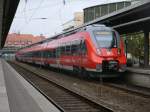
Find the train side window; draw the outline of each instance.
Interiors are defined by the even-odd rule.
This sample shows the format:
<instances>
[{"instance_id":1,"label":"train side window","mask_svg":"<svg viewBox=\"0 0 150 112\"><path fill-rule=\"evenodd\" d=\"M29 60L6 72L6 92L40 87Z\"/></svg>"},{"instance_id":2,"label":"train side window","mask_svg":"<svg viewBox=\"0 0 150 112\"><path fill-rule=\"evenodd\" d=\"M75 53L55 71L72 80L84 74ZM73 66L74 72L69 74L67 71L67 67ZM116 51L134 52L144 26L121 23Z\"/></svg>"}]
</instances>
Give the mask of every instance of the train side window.
<instances>
[{"instance_id":1,"label":"train side window","mask_svg":"<svg viewBox=\"0 0 150 112\"><path fill-rule=\"evenodd\" d=\"M40 59L41 57L44 58L44 51L40 51L39 54Z\"/></svg>"},{"instance_id":2,"label":"train side window","mask_svg":"<svg viewBox=\"0 0 150 112\"><path fill-rule=\"evenodd\" d=\"M38 59L40 57L38 52L36 50L35 55Z\"/></svg>"},{"instance_id":3,"label":"train side window","mask_svg":"<svg viewBox=\"0 0 150 112\"><path fill-rule=\"evenodd\" d=\"M56 58L56 50L55 48L52 52L52 58Z\"/></svg>"},{"instance_id":4,"label":"train side window","mask_svg":"<svg viewBox=\"0 0 150 112\"><path fill-rule=\"evenodd\" d=\"M43 58L47 58L47 51L43 51Z\"/></svg>"},{"instance_id":5,"label":"train side window","mask_svg":"<svg viewBox=\"0 0 150 112\"><path fill-rule=\"evenodd\" d=\"M42 55L42 53L38 51L37 50L35 54L37 55L37 56L39 59Z\"/></svg>"},{"instance_id":6,"label":"train side window","mask_svg":"<svg viewBox=\"0 0 150 112\"><path fill-rule=\"evenodd\" d=\"M31 51L28 56L28 57L32 57L33 53Z\"/></svg>"},{"instance_id":7,"label":"train side window","mask_svg":"<svg viewBox=\"0 0 150 112\"><path fill-rule=\"evenodd\" d=\"M33 52L33 57L37 57L36 52Z\"/></svg>"},{"instance_id":8,"label":"train side window","mask_svg":"<svg viewBox=\"0 0 150 112\"><path fill-rule=\"evenodd\" d=\"M56 56L57 58L60 57L61 49L61 47L58 47L56 50Z\"/></svg>"},{"instance_id":9,"label":"train side window","mask_svg":"<svg viewBox=\"0 0 150 112\"><path fill-rule=\"evenodd\" d=\"M80 55L81 53L82 40L79 40L77 44L77 55Z\"/></svg>"},{"instance_id":10,"label":"train side window","mask_svg":"<svg viewBox=\"0 0 150 112\"><path fill-rule=\"evenodd\" d=\"M29 57L34 57L33 54L33 52L31 52Z\"/></svg>"},{"instance_id":11,"label":"train side window","mask_svg":"<svg viewBox=\"0 0 150 112\"><path fill-rule=\"evenodd\" d=\"M63 52L63 47L61 45L60 50L60 54L61 56L63 54L62 50Z\"/></svg>"},{"instance_id":12,"label":"train side window","mask_svg":"<svg viewBox=\"0 0 150 112\"><path fill-rule=\"evenodd\" d=\"M43 51L43 58L47 58L47 51Z\"/></svg>"},{"instance_id":13,"label":"train side window","mask_svg":"<svg viewBox=\"0 0 150 112\"><path fill-rule=\"evenodd\" d=\"M72 45L71 48L71 54L73 55L77 55L78 49L78 45Z\"/></svg>"},{"instance_id":14,"label":"train side window","mask_svg":"<svg viewBox=\"0 0 150 112\"><path fill-rule=\"evenodd\" d=\"M46 58L46 51L42 51L42 57L45 58Z\"/></svg>"},{"instance_id":15,"label":"train side window","mask_svg":"<svg viewBox=\"0 0 150 112\"><path fill-rule=\"evenodd\" d=\"M34 51L32 54L32 57L37 57Z\"/></svg>"},{"instance_id":16,"label":"train side window","mask_svg":"<svg viewBox=\"0 0 150 112\"><path fill-rule=\"evenodd\" d=\"M36 52L33 52L33 56L36 57L38 57Z\"/></svg>"},{"instance_id":17,"label":"train side window","mask_svg":"<svg viewBox=\"0 0 150 112\"><path fill-rule=\"evenodd\" d=\"M45 51L45 58L48 58L48 51Z\"/></svg>"},{"instance_id":18,"label":"train side window","mask_svg":"<svg viewBox=\"0 0 150 112\"><path fill-rule=\"evenodd\" d=\"M65 46L62 46L61 53L62 55L65 54Z\"/></svg>"},{"instance_id":19,"label":"train side window","mask_svg":"<svg viewBox=\"0 0 150 112\"><path fill-rule=\"evenodd\" d=\"M41 51L38 52L37 50L38 56L39 58L43 57L43 52Z\"/></svg>"},{"instance_id":20,"label":"train side window","mask_svg":"<svg viewBox=\"0 0 150 112\"><path fill-rule=\"evenodd\" d=\"M75 40L71 46L71 55L72 55L76 56L80 54L80 40Z\"/></svg>"},{"instance_id":21,"label":"train side window","mask_svg":"<svg viewBox=\"0 0 150 112\"><path fill-rule=\"evenodd\" d=\"M66 55L70 55L71 53L70 45L67 45L66 48L65 52L66 50Z\"/></svg>"},{"instance_id":22,"label":"train side window","mask_svg":"<svg viewBox=\"0 0 150 112\"><path fill-rule=\"evenodd\" d=\"M45 51L46 53L46 57L44 58L49 58L49 52L51 51Z\"/></svg>"},{"instance_id":23,"label":"train side window","mask_svg":"<svg viewBox=\"0 0 150 112\"><path fill-rule=\"evenodd\" d=\"M35 55L35 57L39 58L40 56L40 52L39 54L36 50Z\"/></svg>"},{"instance_id":24,"label":"train side window","mask_svg":"<svg viewBox=\"0 0 150 112\"><path fill-rule=\"evenodd\" d=\"M48 58L52 58L52 51L48 51L49 53L48 54Z\"/></svg>"},{"instance_id":25,"label":"train side window","mask_svg":"<svg viewBox=\"0 0 150 112\"><path fill-rule=\"evenodd\" d=\"M42 57L43 59L44 55L44 52L43 51L39 51L38 54L40 59Z\"/></svg>"}]
</instances>

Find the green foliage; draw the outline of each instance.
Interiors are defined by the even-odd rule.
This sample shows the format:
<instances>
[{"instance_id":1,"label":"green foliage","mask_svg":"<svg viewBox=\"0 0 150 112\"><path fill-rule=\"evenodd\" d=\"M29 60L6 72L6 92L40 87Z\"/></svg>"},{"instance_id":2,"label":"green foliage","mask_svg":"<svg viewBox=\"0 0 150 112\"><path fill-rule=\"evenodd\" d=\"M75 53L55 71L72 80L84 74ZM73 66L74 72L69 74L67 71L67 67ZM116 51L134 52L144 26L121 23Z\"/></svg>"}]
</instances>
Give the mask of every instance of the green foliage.
<instances>
[{"instance_id":1,"label":"green foliage","mask_svg":"<svg viewBox=\"0 0 150 112\"><path fill-rule=\"evenodd\" d=\"M142 34L135 34L137 35L132 35L128 37L127 38L127 47L128 53L129 53L133 54L131 55L137 58L143 57L144 53L144 35Z\"/></svg>"}]
</instances>

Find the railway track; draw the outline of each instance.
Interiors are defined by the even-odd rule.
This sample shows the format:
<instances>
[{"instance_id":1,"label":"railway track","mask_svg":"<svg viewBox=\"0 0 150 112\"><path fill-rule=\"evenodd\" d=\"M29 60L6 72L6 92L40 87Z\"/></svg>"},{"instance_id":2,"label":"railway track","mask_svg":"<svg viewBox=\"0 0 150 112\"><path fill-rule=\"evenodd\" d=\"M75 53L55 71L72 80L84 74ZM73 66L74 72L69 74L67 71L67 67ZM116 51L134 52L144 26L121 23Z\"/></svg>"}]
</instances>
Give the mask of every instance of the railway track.
<instances>
[{"instance_id":1,"label":"railway track","mask_svg":"<svg viewBox=\"0 0 150 112\"><path fill-rule=\"evenodd\" d=\"M97 81L91 80L85 80L72 76L67 75L64 73L54 72L47 69L40 68L36 66L32 66L28 64L13 62L13 64L16 64L34 72L34 73L39 74L47 79L52 81L53 82L57 82L58 85L63 86L63 88L66 88L75 93L82 96L87 99L89 99L89 100L105 107L111 111L111 110L115 112L149 112L150 110L150 105L149 107L150 101L149 90L145 92L145 89L144 91L140 88L130 88L127 86L121 85L121 84L104 82L101 83Z\"/></svg>"},{"instance_id":2,"label":"railway track","mask_svg":"<svg viewBox=\"0 0 150 112\"><path fill-rule=\"evenodd\" d=\"M13 68L29 82L35 87L50 101L63 112L112 112L112 111L101 106L87 99L86 99L79 95L70 91L63 87L56 84L57 83L52 82L46 78L34 73L33 72L26 69L16 64L12 63L10 63Z\"/></svg>"},{"instance_id":3,"label":"railway track","mask_svg":"<svg viewBox=\"0 0 150 112\"><path fill-rule=\"evenodd\" d=\"M107 86L117 89L128 92L128 93L132 94L146 98L150 98L150 89L149 88L145 88L132 85L126 83L120 84L122 83L104 83L105 86Z\"/></svg>"}]
</instances>

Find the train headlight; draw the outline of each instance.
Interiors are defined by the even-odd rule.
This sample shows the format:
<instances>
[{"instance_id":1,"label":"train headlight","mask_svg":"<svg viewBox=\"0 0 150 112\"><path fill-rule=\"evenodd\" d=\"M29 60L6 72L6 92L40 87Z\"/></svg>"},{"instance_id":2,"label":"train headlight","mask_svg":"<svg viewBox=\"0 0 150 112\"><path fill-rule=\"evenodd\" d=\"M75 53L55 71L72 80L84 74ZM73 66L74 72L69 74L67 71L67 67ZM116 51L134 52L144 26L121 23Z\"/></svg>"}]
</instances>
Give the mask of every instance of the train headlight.
<instances>
[{"instance_id":1,"label":"train headlight","mask_svg":"<svg viewBox=\"0 0 150 112\"><path fill-rule=\"evenodd\" d=\"M102 72L102 64L97 64L96 66L96 70L100 72Z\"/></svg>"},{"instance_id":2,"label":"train headlight","mask_svg":"<svg viewBox=\"0 0 150 112\"><path fill-rule=\"evenodd\" d=\"M101 55L101 50L99 49L97 49L97 54L100 55Z\"/></svg>"},{"instance_id":3,"label":"train headlight","mask_svg":"<svg viewBox=\"0 0 150 112\"><path fill-rule=\"evenodd\" d=\"M121 64L119 68L119 72L125 72L126 70L126 64Z\"/></svg>"}]
</instances>

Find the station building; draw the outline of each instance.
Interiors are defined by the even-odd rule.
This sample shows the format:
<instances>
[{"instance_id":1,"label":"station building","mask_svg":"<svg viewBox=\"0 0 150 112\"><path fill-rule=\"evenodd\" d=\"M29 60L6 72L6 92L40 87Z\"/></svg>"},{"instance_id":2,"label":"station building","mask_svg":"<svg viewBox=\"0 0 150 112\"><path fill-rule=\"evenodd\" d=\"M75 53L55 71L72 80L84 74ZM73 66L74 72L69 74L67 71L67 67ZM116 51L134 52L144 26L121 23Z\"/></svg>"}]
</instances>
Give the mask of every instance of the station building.
<instances>
[{"instance_id":1,"label":"station building","mask_svg":"<svg viewBox=\"0 0 150 112\"><path fill-rule=\"evenodd\" d=\"M113 2L109 2L105 1L104 3L94 6L91 6L84 9L84 23L86 23L90 21L94 20L98 18L106 15L119 10L129 6L134 2L130 0L115 0L115 2L111 1Z\"/></svg>"},{"instance_id":2,"label":"station building","mask_svg":"<svg viewBox=\"0 0 150 112\"><path fill-rule=\"evenodd\" d=\"M62 25L63 27L63 31L65 31L75 28L84 24L85 23L92 21L96 19L104 16L114 12L122 9L138 2L140 0L112 0L114 1L109 0L107 1L105 1L100 4L95 5L88 7L84 8L83 11L84 12L76 12L74 13L74 17L73 19L68 21Z\"/></svg>"}]
</instances>

